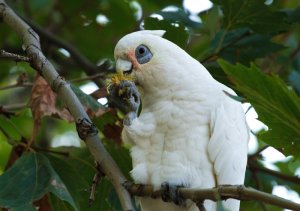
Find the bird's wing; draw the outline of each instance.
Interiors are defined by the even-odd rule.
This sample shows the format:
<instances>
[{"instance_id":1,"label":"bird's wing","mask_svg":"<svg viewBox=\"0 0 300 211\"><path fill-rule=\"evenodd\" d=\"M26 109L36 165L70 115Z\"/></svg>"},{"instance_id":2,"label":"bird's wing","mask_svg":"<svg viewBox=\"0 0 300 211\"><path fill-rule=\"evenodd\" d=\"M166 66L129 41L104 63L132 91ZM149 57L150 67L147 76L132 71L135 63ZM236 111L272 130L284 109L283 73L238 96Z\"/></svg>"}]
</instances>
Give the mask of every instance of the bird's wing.
<instances>
[{"instance_id":1,"label":"bird's wing","mask_svg":"<svg viewBox=\"0 0 300 211\"><path fill-rule=\"evenodd\" d=\"M246 122L244 113L241 104L223 93L222 95L219 106L212 112L210 126L211 135L208 147L208 153L210 158L213 163L216 180L217 185L225 184L229 184L233 185L238 184L243 184L244 180L246 167L249 135L249 129ZM231 89L224 87L225 90L231 94L236 95Z\"/></svg>"}]
</instances>

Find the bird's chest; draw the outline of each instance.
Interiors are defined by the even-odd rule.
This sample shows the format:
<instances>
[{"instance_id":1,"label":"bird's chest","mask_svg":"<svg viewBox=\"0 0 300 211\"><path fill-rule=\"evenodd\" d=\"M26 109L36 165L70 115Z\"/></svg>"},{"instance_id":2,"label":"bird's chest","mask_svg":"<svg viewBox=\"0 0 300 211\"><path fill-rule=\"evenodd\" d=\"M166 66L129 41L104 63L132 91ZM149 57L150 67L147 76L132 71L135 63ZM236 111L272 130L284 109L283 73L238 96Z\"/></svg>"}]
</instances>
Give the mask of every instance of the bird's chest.
<instances>
[{"instance_id":1,"label":"bird's chest","mask_svg":"<svg viewBox=\"0 0 300 211\"><path fill-rule=\"evenodd\" d=\"M209 115L207 110L203 108L196 102L164 100L145 108L145 112L139 117L141 121L147 122L148 113L152 113L153 117L152 121L155 126L153 133L147 138L143 140L139 140L137 144L138 148L143 152L146 162L158 164L171 163L184 163L192 165L193 163L198 164L201 162L201 157L206 154L206 149L210 134L209 127Z\"/></svg>"},{"instance_id":2,"label":"bird's chest","mask_svg":"<svg viewBox=\"0 0 300 211\"><path fill-rule=\"evenodd\" d=\"M162 101L145 107L139 118L143 123L149 121L149 113L151 113L153 123L155 126L153 133L145 139L136 141L136 145L132 149L133 167L137 167L142 166L147 172L145 179L152 184L159 185L165 181L173 181L177 184L187 183L203 173L201 169L204 168L210 169L210 163L207 157L207 146L209 138L209 115L203 110L199 109L199 103L180 101Z\"/></svg>"}]
</instances>

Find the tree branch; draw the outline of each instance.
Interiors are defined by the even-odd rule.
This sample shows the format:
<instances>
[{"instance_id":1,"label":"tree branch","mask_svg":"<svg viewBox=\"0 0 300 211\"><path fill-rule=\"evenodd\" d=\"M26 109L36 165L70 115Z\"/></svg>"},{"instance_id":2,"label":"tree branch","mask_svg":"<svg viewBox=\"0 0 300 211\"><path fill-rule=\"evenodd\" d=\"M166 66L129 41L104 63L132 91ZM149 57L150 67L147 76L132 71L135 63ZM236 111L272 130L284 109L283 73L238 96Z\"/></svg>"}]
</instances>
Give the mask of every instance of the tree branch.
<instances>
[{"instance_id":1,"label":"tree branch","mask_svg":"<svg viewBox=\"0 0 300 211\"><path fill-rule=\"evenodd\" d=\"M259 201L274 205L283 208L294 210L300 210L300 205L291 201L284 199L280 197L250 188L244 186L238 185L223 185L213 188L203 189L181 188L178 189L180 195L186 199L190 199L197 203L197 202L205 200L219 201L229 199L229 198L241 200L252 200ZM136 184L129 182L123 183L126 188L132 195L145 197L160 198L163 191L161 190L154 191L152 185L144 185Z\"/></svg>"},{"instance_id":2,"label":"tree branch","mask_svg":"<svg viewBox=\"0 0 300 211\"><path fill-rule=\"evenodd\" d=\"M46 39L55 45L59 47L63 48L68 51L73 59L79 66L85 70L86 74L90 76L98 73L101 72L105 73L109 71L109 70L106 63L101 64L103 65L97 66L92 63L84 56L74 47L60 38L55 35L51 32L41 28L29 20L25 20L32 28L33 30L39 34L42 38ZM99 78L95 78L95 83L100 87L104 86L106 84Z\"/></svg>"},{"instance_id":3,"label":"tree branch","mask_svg":"<svg viewBox=\"0 0 300 211\"><path fill-rule=\"evenodd\" d=\"M121 204L123 210L134 210L129 193L122 185L126 180L119 168L105 149L97 133L97 130L89 118L80 102L70 87L70 85L63 80L58 74L54 67L47 59L41 51L39 37L22 19L17 16L5 2L4 0L0 0L0 18L16 32L23 40L23 44L26 50L26 54L30 58L32 67L40 73L51 86L52 88L65 103L77 123L78 131L85 131L80 136L84 138L85 142L95 159L99 164L114 187L120 200Z\"/></svg>"},{"instance_id":4,"label":"tree branch","mask_svg":"<svg viewBox=\"0 0 300 211\"><path fill-rule=\"evenodd\" d=\"M10 53L3 50L0 50L0 58L3 58L12 60L16 62L24 61L25 62L30 62L30 58L16 54Z\"/></svg>"},{"instance_id":5,"label":"tree branch","mask_svg":"<svg viewBox=\"0 0 300 211\"><path fill-rule=\"evenodd\" d=\"M31 83L16 83L14 84L5 86L1 87L0 86L0 91L14 88L25 87L31 87L34 85Z\"/></svg>"},{"instance_id":6,"label":"tree branch","mask_svg":"<svg viewBox=\"0 0 300 211\"><path fill-rule=\"evenodd\" d=\"M248 166L249 170L254 171L265 173L276 177L281 179L285 181L294 182L292 183L300 184L300 177L297 176L287 175L280 172L276 171L263 167L253 164L248 163Z\"/></svg>"}]
</instances>

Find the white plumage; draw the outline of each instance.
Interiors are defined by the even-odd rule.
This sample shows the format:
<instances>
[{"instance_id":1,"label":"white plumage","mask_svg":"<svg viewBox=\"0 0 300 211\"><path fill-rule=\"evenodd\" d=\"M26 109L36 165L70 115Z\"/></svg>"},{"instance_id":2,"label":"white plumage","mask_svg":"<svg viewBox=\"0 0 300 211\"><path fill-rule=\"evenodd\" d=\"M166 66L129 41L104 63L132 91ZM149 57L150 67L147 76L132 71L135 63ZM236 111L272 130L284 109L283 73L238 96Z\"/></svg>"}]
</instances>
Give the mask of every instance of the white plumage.
<instances>
[{"instance_id":1,"label":"white plumage","mask_svg":"<svg viewBox=\"0 0 300 211\"><path fill-rule=\"evenodd\" d=\"M224 91L235 94L231 89L213 79L205 67L175 44L161 37L164 31L139 31L127 35L120 40L115 48L115 58L117 62L117 69L122 71L122 61L130 62L133 66L132 74L136 77L136 82L140 89L142 102L142 111L139 117L133 120L132 124L124 127L122 135L123 140L132 145L131 152L133 167L131 174L136 183L151 184L158 189L162 183L167 182L194 188L209 188L224 184L243 184L245 174L247 158L247 147L249 135L249 130L245 121L244 113L240 103L227 96ZM163 211L174 210L198 210L194 203L190 202L188 207L180 207L172 203L167 203L157 199L141 198L140 202L143 210ZM153 55L150 61L140 65L134 55L135 49L141 44L147 47ZM223 205L230 210L239 210L239 200L227 200ZM207 200L204 203L206 210L215 210L215 203Z\"/></svg>"}]
</instances>

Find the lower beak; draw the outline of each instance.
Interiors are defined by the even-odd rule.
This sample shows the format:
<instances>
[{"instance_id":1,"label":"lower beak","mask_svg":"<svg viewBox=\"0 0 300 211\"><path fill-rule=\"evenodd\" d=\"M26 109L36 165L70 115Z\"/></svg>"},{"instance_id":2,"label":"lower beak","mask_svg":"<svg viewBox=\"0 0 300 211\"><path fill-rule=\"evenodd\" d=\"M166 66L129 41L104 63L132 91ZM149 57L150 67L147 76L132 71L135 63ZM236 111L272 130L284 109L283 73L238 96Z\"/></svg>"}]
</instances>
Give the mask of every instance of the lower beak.
<instances>
[{"instance_id":1,"label":"lower beak","mask_svg":"<svg viewBox=\"0 0 300 211\"><path fill-rule=\"evenodd\" d=\"M131 74L131 73L133 69L133 65L131 61L130 63L130 61L119 58L118 60L117 58L116 65L116 71L119 72L123 72L125 74Z\"/></svg>"}]
</instances>

